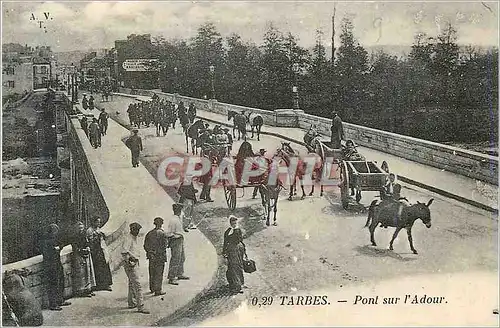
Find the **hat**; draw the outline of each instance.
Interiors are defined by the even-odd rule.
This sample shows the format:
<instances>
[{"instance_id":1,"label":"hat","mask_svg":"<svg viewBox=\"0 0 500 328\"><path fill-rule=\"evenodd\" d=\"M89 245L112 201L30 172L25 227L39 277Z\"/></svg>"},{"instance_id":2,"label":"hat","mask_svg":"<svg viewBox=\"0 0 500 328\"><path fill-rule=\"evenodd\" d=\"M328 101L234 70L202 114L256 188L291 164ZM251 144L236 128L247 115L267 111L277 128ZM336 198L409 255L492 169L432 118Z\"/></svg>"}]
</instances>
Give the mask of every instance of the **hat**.
<instances>
[{"instance_id":1,"label":"hat","mask_svg":"<svg viewBox=\"0 0 500 328\"><path fill-rule=\"evenodd\" d=\"M129 225L130 229L136 229L138 230L142 228L142 227L139 223L135 222L134 222Z\"/></svg>"},{"instance_id":2,"label":"hat","mask_svg":"<svg viewBox=\"0 0 500 328\"><path fill-rule=\"evenodd\" d=\"M227 132L228 131L230 130L227 128L222 128L222 130Z\"/></svg>"},{"instance_id":3,"label":"hat","mask_svg":"<svg viewBox=\"0 0 500 328\"><path fill-rule=\"evenodd\" d=\"M261 148L260 150L259 148L259 153L262 154L263 154L267 151L265 149Z\"/></svg>"},{"instance_id":4,"label":"hat","mask_svg":"<svg viewBox=\"0 0 500 328\"><path fill-rule=\"evenodd\" d=\"M154 223L155 225L158 224L163 224L164 222L163 218L159 217L157 217L154 219Z\"/></svg>"},{"instance_id":5,"label":"hat","mask_svg":"<svg viewBox=\"0 0 500 328\"><path fill-rule=\"evenodd\" d=\"M176 203L172 205L172 210L173 208L174 213L178 212L182 209L183 205L183 204Z\"/></svg>"}]
</instances>

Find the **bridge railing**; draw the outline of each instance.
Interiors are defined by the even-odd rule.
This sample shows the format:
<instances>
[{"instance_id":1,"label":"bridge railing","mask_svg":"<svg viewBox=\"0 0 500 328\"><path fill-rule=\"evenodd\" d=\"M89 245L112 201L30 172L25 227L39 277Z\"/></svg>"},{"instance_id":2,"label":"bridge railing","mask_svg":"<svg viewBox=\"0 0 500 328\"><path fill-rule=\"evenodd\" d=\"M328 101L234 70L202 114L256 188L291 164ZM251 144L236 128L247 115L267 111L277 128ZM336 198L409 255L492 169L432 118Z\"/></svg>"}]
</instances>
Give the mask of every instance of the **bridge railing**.
<instances>
[{"instance_id":1,"label":"bridge railing","mask_svg":"<svg viewBox=\"0 0 500 328\"><path fill-rule=\"evenodd\" d=\"M355 141L357 144L419 163L431 166L471 178L487 182L494 185L498 185L498 157L488 155L442 144L357 125L345 122L344 126L346 137ZM159 96L175 102L182 101L186 103L193 102L198 108L219 114L226 115L229 110L244 111L262 114L265 125L276 126L287 126L307 129L312 124L316 124L321 134L330 136L331 119L306 114L301 111L282 113L278 111L270 111L242 106L218 102L214 100L205 100L173 94L143 90L120 88L120 92L124 93L151 96L155 93ZM289 125L283 125L283 120L280 115L287 116L286 121ZM295 118L290 117L295 114Z\"/></svg>"}]
</instances>

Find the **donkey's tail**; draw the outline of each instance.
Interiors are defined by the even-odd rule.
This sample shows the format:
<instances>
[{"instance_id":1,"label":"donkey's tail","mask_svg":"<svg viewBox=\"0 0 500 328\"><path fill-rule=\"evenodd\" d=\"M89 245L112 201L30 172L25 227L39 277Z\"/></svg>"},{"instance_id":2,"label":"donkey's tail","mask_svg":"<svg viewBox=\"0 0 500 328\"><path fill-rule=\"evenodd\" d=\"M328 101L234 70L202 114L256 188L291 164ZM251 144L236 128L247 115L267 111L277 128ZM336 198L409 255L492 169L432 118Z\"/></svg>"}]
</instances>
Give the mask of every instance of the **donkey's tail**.
<instances>
[{"instance_id":1,"label":"donkey's tail","mask_svg":"<svg viewBox=\"0 0 500 328\"><path fill-rule=\"evenodd\" d=\"M372 220L374 215L374 210L376 205L378 201L379 200L373 200L369 207L368 211L368 215L366 223L364 227L368 227L369 223L370 225L370 220Z\"/></svg>"}]
</instances>

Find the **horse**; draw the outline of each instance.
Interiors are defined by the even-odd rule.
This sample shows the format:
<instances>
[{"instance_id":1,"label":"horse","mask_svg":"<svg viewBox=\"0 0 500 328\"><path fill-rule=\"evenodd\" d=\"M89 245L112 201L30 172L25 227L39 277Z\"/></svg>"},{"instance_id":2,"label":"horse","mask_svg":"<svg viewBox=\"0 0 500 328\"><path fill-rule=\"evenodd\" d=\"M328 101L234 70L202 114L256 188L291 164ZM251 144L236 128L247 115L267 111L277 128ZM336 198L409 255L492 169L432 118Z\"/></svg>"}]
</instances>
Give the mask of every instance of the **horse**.
<instances>
[{"instance_id":1,"label":"horse","mask_svg":"<svg viewBox=\"0 0 500 328\"><path fill-rule=\"evenodd\" d=\"M260 141L260 135L261 129L264 123L263 117L260 114L256 113L250 113L247 118L247 120L250 124L252 134L251 137L252 139L254 136L254 127L257 135L257 140Z\"/></svg>"},{"instance_id":2,"label":"horse","mask_svg":"<svg viewBox=\"0 0 500 328\"><path fill-rule=\"evenodd\" d=\"M266 225L270 227L270 222L271 210L274 214L273 219L273 226L277 226L276 217L277 213L277 209L279 194L282 189L286 189L281 181L278 178L277 184L273 185L269 184L263 184L258 187L259 192L261 196L263 206L265 210L266 216Z\"/></svg>"},{"instance_id":3,"label":"horse","mask_svg":"<svg viewBox=\"0 0 500 328\"><path fill-rule=\"evenodd\" d=\"M301 200L305 198L306 194L304 189L303 180L307 172L307 162L302 159L292 148L290 145L290 142L281 142L282 147L278 149L273 158L280 157L285 163L287 167L290 167L292 157L298 158L298 162L296 170L292 179L288 200L292 201L292 196L296 195L296 180L299 180L302 192ZM316 159L315 165L312 172L316 177L316 178L321 177L322 169L322 163L321 159L318 164L319 156L315 155ZM314 189L314 183L311 190L308 196L312 196ZM321 191L323 194L323 186L321 186Z\"/></svg>"},{"instance_id":4,"label":"horse","mask_svg":"<svg viewBox=\"0 0 500 328\"><path fill-rule=\"evenodd\" d=\"M408 239L411 249L414 254L418 254L413 244L413 240L411 230L414 223L417 219L421 219L427 228L431 228L431 216L429 207L435 199L430 199L427 204L418 202L417 204L409 205L393 200L384 200L377 204L379 200L372 201L369 208L367 221L364 227L369 227L370 235L370 239L373 246L377 246L374 237L374 232L379 223L386 228L388 226L397 228L396 229L390 242L389 250L393 251L393 243L401 229L405 228L407 231Z\"/></svg>"},{"instance_id":5,"label":"horse","mask_svg":"<svg viewBox=\"0 0 500 328\"><path fill-rule=\"evenodd\" d=\"M230 110L229 112L228 110L228 120L229 122L232 118L233 120L234 125L233 126L233 138L235 138L235 131L237 128L238 132L238 140L242 139L241 138L241 135L243 135L243 140L246 141L246 131L247 117L243 114L235 112Z\"/></svg>"},{"instance_id":6,"label":"horse","mask_svg":"<svg viewBox=\"0 0 500 328\"><path fill-rule=\"evenodd\" d=\"M197 147L196 142L199 136L199 130L203 128L204 128L204 124L202 120L200 119L189 125L185 130L185 135L187 151L189 154L189 140L187 139L191 138L191 144L192 154L197 154Z\"/></svg>"}]
</instances>

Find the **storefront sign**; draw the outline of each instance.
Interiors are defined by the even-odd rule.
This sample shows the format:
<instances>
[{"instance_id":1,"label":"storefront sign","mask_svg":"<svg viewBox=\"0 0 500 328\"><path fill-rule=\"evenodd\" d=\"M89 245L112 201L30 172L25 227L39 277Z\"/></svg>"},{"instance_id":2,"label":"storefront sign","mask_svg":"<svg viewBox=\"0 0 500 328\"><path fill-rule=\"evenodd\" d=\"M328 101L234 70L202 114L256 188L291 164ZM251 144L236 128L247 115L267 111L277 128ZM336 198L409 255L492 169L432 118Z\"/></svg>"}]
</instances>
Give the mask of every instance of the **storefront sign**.
<instances>
[{"instance_id":1,"label":"storefront sign","mask_svg":"<svg viewBox=\"0 0 500 328\"><path fill-rule=\"evenodd\" d=\"M130 71L128 72L137 71L154 71L158 70L158 60L156 59L128 59L123 62L122 66L125 71Z\"/></svg>"}]
</instances>

